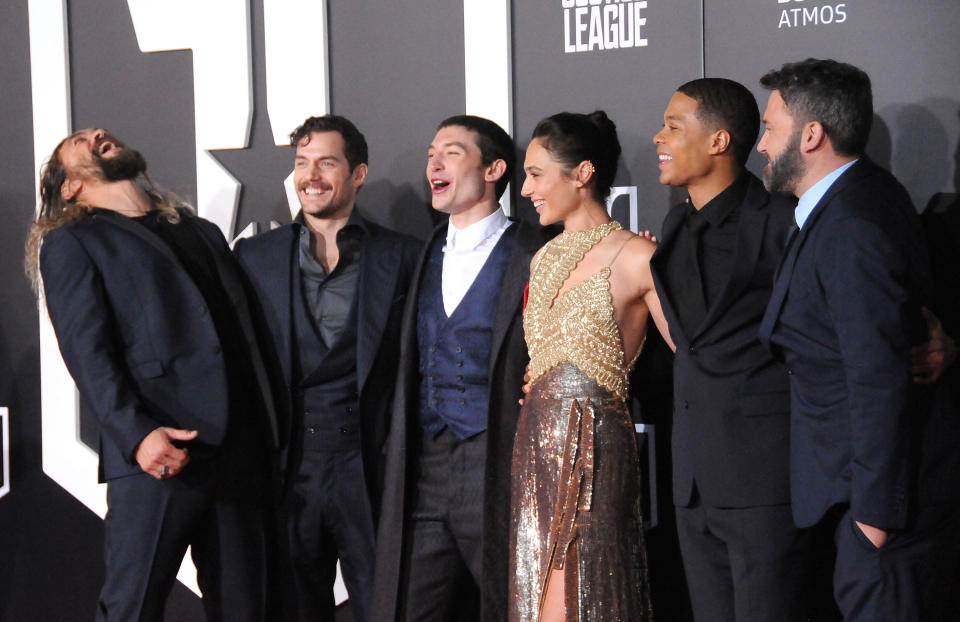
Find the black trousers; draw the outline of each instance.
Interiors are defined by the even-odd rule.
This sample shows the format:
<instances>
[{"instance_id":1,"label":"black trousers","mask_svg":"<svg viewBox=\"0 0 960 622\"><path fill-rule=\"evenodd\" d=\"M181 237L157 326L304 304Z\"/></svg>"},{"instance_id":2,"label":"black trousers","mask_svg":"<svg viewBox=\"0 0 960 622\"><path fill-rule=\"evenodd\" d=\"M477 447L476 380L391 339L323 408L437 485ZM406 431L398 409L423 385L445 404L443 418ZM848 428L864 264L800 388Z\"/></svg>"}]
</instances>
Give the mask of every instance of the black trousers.
<instances>
[{"instance_id":1,"label":"black trousers","mask_svg":"<svg viewBox=\"0 0 960 622\"><path fill-rule=\"evenodd\" d=\"M678 537L695 620L699 622L727 621L748 622L783 622L807 620L807 603L809 599L809 533L794 527L789 504L741 508L717 508L703 505L697 494L691 507L676 507Z\"/></svg>"},{"instance_id":2,"label":"black trousers","mask_svg":"<svg viewBox=\"0 0 960 622\"><path fill-rule=\"evenodd\" d=\"M945 622L960 619L960 513L939 508L930 508L920 511L915 525L908 530L890 533L884 546L877 549L856 524L849 509L843 514L835 528L837 552L834 580L835 597L847 622Z\"/></svg>"},{"instance_id":3,"label":"black trousers","mask_svg":"<svg viewBox=\"0 0 960 622\"><path fill-rule=\"evenodd\" d=\"M333 589L336 577L336 565L339 558L343 578L349 595L351 613L355 622L366 622L373 591L375 536L372 512L365 482L362 456L359 448L338 451L305 451L287 506L289 546L295 585L297 617L304 622L333 621L335 606Z\"/></svg>"},{"instance_id":4,"label":"black trousers","mask_svg":"<svg viewBox=\"0 0 960 622\"><path fill-rule=\"evenodd\" d=\"M233 482L224 483L234 475L223 472L224 464L219 461L193 460L179 476L162 481L142 473L108 482L105 546L106 578L100 597L96 619L100 622L158 621L163 619L164 603L172 588L185 551L190 545L208 622L257 622L265 619L266 581L264 532L265 520L260 490L254 485L249 496L238 495Z\"/></svg>"},{"instance_id":5,"label":"black trousers","mask_svg":"<svg viewBox=\"0 0 960 622\"><path fill-rule=\"evenodd\" d=\"M482 568L483 488L487 432L463 441L445 428L436 438L423 437L416 469L415 499L411 502L412 511L406 522L400 590L400 620L421 622L462 621L479 618L479 590Z\"/></svg>"}]
</instances>

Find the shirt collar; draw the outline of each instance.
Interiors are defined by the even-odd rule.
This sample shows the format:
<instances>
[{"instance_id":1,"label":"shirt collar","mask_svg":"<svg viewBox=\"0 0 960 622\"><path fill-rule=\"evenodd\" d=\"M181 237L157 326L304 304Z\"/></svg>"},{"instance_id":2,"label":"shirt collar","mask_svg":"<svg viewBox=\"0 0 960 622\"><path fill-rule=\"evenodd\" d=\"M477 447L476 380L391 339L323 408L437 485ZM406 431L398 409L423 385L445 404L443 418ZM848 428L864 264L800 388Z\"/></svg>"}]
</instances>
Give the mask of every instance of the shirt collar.
<instances>
[{"instance_id":1,"label":"shirt collar","mask_svg":"<svg viewBox=\"0 0 960 622\"><path fill-rule=\"evenodd\" d=\"M347 221L342 228L341 231L347 229L347 227L357 227L364 233L368 233L368 228L365 220L360 214L358 209L354 207ZM305 224L304 217L301 209L294 218L293 222L300 225L301 235L303 231L309 231Z\"/></svg>"},{"instance_id":2,"label":"shirt collar","mask_svg":"<svg viewBox=\"0 0 960 622\"><path fill-rule=\"evenodd\" d=\"M502 210L498 208L492 213L486 217L461 229L456 228L451 220L448 224L445 250L457 252L465 252L474 250L480 246L485 240L508 224L509 220Z\"/></svg>"},{"instance_id":3,"label":"shirt collar","mask_svg":"<svg viewBox=\"0 0 960 622\"><path fill-rule=\"evenodd\" d=\"M858 160L856 159L839 167L821 179L799 197L797 205L795 209L795 218L798 228L802 228L816 206L835 181L849 168Z\"/></svg>"},{"instance_id":4,"label":"shirt collar","mask_svg":"<svg viewBox=\"0 0 960 622\"><path fill-rule=\"evenodd\" d=\"M699 212L711 226L718 227L724 222L736 206L742 203L746 193L748 177L746 173L742 173L738 178L701 208ZM695 210L691 202L690 207Z\"/></svg>"}]
</instances>

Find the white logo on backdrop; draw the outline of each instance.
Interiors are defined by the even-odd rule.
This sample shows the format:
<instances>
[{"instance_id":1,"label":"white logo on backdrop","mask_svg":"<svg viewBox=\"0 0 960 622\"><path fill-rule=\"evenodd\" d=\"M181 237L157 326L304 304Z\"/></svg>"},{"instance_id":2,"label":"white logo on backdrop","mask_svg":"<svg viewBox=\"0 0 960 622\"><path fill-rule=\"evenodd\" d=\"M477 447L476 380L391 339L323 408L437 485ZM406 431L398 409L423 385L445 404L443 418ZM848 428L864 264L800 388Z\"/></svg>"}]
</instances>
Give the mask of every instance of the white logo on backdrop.
<instances>
[{"instance_id":1,"label":"white logo on backdrop","mask_svg":"<svg viewBox=\"0 0 960 622\"><path fill-rule=\"evenodd\" d=\"M138 44L143 53L188 49L193 51L195 133L199 214L217 224L229 239L233 235L240 184L208 151L248 147L253 108L250 48L249 0L166 0L127 0ZM323 114L329 111L326 3L313 0L287 0L281 3L264 0L265 57L268 116L276 145L287 145L289 132L310 115ZM79 395L62 359L49 318L41 301L39 330L41 370L42 446L44 472L101 518L106 514L106 487L97 483L97 455L79 437ZM31 64L36 192L43 162L62 138L71 133L70 85L66 0L27 0ZM491 118L510 132L511 118L510 0L464 0L466 112ZM312 70L313 79L304 82L290 59L308 56L323 59ZM177 577L199 595L195 572L188 553ZM7 417L2 409L4 460L2 496L9 488ZM306 20L323 27L311 30L311 37L290 37L290 26ZM284 182L292 214L299 209L290 174ZM471 77L485 75L492 61L503 79L497 84ZM347 598L340 576L334 590L338 604ZM248 226L240 236L252 233Z\"/></svg>"},{"instance_id":2,"label":"white logo on backdrop","mask_svg":"<svg viewBox=\"0 0 960 622\"><path fill-rule=\"evenodd\" d=\"M814 6L814 2L807 0L776 0L780 10L778 29L803 27L815 25L843 24L847 19L846 3L834 4L823 4ZM796 6L801 2L804 6Z\"/></svg>"},{"instance_id":3,"label":"white logo on backdrop","mask_svg":"<svg viewBox=\"0 0 960 622\"><path fill-rule=\"evenodd\" d=\"M626 224L628 229L635 233L639 233L639 219L637 197L637 186L628 186L618 187L616 186L611 188L610 193L606 201L606 208L611 217L615 218L614 212L615 204L618 198L622 196L627 197L628 203L628 216L629 222L620 224Z\"/></svg>"},{"instance_id":4,"label":"white logo on backdrop","mask_svg":"<svg viewBox=\"0 0 960 622\"><path fill-rule=\"evenodd\" d=\"M646 22L644 12L647 8L648 2L644 0L637 1L627 0L561 0L564 34L564 53L572 53L630 48L647 46L648 40L644 37Z\"/></svg>"}]
</instances>

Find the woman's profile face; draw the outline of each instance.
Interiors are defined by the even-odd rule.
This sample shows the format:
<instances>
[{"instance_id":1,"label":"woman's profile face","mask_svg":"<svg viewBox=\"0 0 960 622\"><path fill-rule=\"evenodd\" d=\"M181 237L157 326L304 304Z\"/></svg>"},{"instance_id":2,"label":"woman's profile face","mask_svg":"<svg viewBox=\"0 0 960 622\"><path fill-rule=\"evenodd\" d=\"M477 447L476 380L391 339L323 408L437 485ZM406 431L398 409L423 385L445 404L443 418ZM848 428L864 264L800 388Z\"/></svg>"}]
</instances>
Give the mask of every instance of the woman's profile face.
<instances>
[{"instance_id":1,"label":"woman's profile face","mask_svg":"<svg viewBox=\"0 0 960 622\"><path fill-rule=\"evenodd\" d=\"M579 206L580 200L577 181L562 164L553 159L551 152L546 148L540 138L536 138L528 145L524 163L525 179L521 189L521 195L530 198L537 213L541 225L552 224L563 220Z\"/></svg>"}]
</instances>

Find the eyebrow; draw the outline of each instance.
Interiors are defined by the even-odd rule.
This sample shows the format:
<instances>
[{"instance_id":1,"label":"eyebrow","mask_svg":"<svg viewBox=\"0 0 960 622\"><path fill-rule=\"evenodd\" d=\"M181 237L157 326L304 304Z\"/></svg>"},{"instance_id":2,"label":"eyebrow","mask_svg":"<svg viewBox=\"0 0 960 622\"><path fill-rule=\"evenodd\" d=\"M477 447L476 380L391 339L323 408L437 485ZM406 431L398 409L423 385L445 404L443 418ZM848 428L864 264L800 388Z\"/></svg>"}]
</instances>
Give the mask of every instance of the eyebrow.
<instances>
[{"instance_id":1,"label":"eyebrow","mask_svg":"<svg viewBox=\"0 0 960 622\"><path fill-rule=\"evenodd\" d=\"M428 146L428 149L434 149L450 147L457 147L465 151L468 149L465 144L461 142L457 141L448 141L450 142L441 143L439 146L432 144Z\"/></svg>"}]
</instances>

